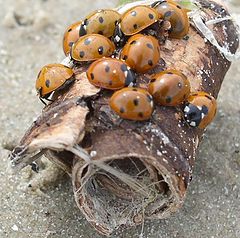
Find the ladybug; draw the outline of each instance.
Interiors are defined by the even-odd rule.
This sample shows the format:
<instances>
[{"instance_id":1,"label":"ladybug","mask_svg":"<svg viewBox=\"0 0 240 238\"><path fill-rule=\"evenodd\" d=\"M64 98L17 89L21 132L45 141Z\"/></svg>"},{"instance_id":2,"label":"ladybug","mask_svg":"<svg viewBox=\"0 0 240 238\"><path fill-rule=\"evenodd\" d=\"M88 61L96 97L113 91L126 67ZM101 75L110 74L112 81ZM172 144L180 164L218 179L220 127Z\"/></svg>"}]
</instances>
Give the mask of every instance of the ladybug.
<instances>
[{"instance_id":1,"label":"ladybug","mask_svg":"<svg viewBox=\"0 0 240 238\"><path fill-rule=\"evenodd\" d=\"M153 100L152 96L146 91L148 90L138 88L128 87L115 92L110 99L110 106L112 110L118 114L121 118L125 119L139 121L149 120L153 112L153 106L154 108Z\"/></svg>"},{"instance_id":2,"label":"ladybug","mask_svg":"<svg viewBox=\"0 0 240 238\"><path fill-rule=\"evenodd\" d=\"M80 21L81 22L77 22L69 26L66 30L64 34L63 41L63 50L66 56L68 55L70 51L72 46L79 38L79 30L82 22Z\"/></svg>"},{"instance_id":3,"label":"ladybug","mask_svg":"<svg viewBox=\"0 0 240 238\"><path fill-rule=\"evenodd\" d=\"M107 37L111 37L114 33L117 22L120 20L121 16L118 12L113 10L107 9L103 9L94 12L85 18L85 20L83 21L79 30L79 36L83 36L87 34L92 34L94 33L103 35Z\"/></svg>"},{"instance_id":4,"label":"ladybug","mask_svg":"<svg viewBox=\"0 0 240 238\"><path fill-rule=\"evenodd\" d=\"M120 25L121 30L125 35L130 36L134 35L138 33L159 20L159 15L157 11L155 9L148 6L140 5L141 6L136 6L130 9L123 14L121 18Z\"/></svg>"},{"instance_id":5,"label":"ladybug","mask_svg":"<svg viewBox=\"0 0 240 238\"><path fill-rule=\"evenodd\" d=\"M128 42L126 44L123 48L121 54L121 59L125 60L126 62L130 67L138 72L143 73L155 67L160 59L160 47L157 39L152 36L148 36L140 34L138 34L129 38Z\"/></svg>"},{"instance_id":6,"label":"ladybug","mask_svg":"<svg viewBox=\"0 0 240 238\"><path fill-rule=\"evenodd\" d=\"M126 86L132 85L135 80L135 75L128 65L124 62L118 59L108 58L104 58L98 60L93 63L92 63L87 72L87 76L89 80L90 83L98 87L107 89L114 90L120 89Z\"/></svg>"},{"instance_id":7,"label":"ladybug","mask_svg":"<svg viewBox=\"0 0 240 238\"><path fill-rule=\"evenodd\" d=\"M60 89L70 84L74 80L73 77L73 70L70 68L61 64L49 64L45 66L44 66L39 73L36 82L36 89L38 93L40 99L45 105L45 102L41 99L45 99L50 101L52 101L47 98L51 95L52 92Z\"/></svg>"},{"instance_id":8,"label":"ladybug","mask_svg":"<svg viewBox=\"0 0 240 238\"><path fill-rule=\"evenodd\" d=\"M187 99L190 93L190 83L186 76L184 75L180 72L176 70L168 70L158 73L158 74L151 77L151 81L148 87L148 91L153 97L156 103L165 106L176 106L180 104Z\"/></svg>"},{"instance_id":9,"label":"ladybug","mask_svg":"<svg viewBox=\"0 0 240 238\"><path fill-rule=\"evenodd\" d=\"M100 58L110 56L114 53L115 49L115 45L106 37L98 34L91 34L80 37L79 39L72 47L70 54L72 59L79 62L86 61L91 61L96 60Z\"/></svg>"},{"instance_id":10,"label":"ladybug","mask_svg":"<svg viewBox=\"0 0 240 238\"><path fill-rule=\"evenodd\" d=\"M202 129L206 128L211 122L214 118L216 114L217 109L217 105L216 101L214 97L205 92L198 92L190 95L184 108L184 115L185 119L190 126L195 127Z\"/></svg>"},{"instance_id":11,"label":"ladybug","mask_svg":"<svg viewBox=\"0 0 240 238\"><path fill-rule=\"evenodd\" d=\"M158 1L152 5L158 12L158 13L162 15L164 20L169 21L171 24L171 28L170 32L169 37L174 38L180 39L187 35L189 30L190 25L189 20L187 13L187 10L176 4L171 1Z\"/></svg>"}]
</instances>

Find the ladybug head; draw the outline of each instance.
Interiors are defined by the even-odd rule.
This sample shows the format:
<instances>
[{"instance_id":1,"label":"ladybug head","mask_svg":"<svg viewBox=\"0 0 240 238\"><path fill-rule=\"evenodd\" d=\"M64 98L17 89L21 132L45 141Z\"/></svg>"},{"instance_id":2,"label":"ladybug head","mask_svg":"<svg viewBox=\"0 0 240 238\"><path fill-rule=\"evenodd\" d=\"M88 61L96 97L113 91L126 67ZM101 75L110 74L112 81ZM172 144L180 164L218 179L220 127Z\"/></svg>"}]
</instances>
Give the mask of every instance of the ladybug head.
<instances>
[{"instance_id":1,"label":"ladybug head","mask_svg":"<svg viewBox=\"0 0 240 238\"><path fill-rule=\"evenodd\" d=\"M184 116L189 125L193 127L198 127L203 119L207 114L208 112L208 108L206 106L202 106L202 107L194 105L190 103L187 103L184 109Z\"/></svg>"}]
</instances>

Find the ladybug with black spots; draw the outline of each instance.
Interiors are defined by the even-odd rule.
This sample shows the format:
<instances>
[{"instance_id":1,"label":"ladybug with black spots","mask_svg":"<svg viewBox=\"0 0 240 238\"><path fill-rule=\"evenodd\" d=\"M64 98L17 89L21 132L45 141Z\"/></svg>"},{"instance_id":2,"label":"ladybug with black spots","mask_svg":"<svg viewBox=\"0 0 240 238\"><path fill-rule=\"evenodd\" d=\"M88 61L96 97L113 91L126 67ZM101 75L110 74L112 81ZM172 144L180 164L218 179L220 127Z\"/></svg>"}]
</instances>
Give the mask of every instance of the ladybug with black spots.
<instances>
[{"instance_id":1,"label":"ladybug with black spots","mask_svg":"<svg viewBox=\"0 0 240 238\"><path fill-rule=\"evenodd\" d=\"M148 91L153 97L156 103L160 105L167 106L176 106L184 102L188 97L190 93L190 83L186 76L179 71L175 70L167 70L159 73L151 77L151 81L148 87Z\"/></svg>"},{"instance_id":2,"label":"ladybug with black spots","mask_svg":"<svg viewBox=\"0 0 240 238\"><path fill-rule=\"evenodd\" d=\"M152 6L159 14L163 16L163 20L168 21L171 23L171 28L169 36L171 38L181 39L182 38L188 34L190 25L189 19L187 14L188 10L183 8L179 5L173 2L174 1L157 1L156 2L152 4Z\"/></svg>"},{"instance_id":3,"label":"ladybug with black spots","mask_svg":"<svg viewBox=\"0 0 240 238\"><path fill-rule=\"evenodd\" d=\"M79 38L79 33L80 27L82 22L80 21L69 26L66 30L64 34L63 41L63 50L66 56L69 54L72 46Z\"/></svg>"},{"instance_id":4,"label":"ladybug with black spots","mask_svg":"<svg viewBox=\"0 0 240 238\"><path fill-rule=\"evenodd\" d=\"M153 112L154 106L153 99L151 95L147 92L147 90L139 88L128 87L115 92L110 99L110 106L112 110L122 118L125 119L137 121L142 121L149 120Z\"/></svg>"},{"instance_id":5,"label":"ladybug with black spots","mask_svg":"<svg viewBox=\"0 0 240 238\"><path fill-rule=\"evenodd\" d=\"M106 37L102 35L98 34L90 34L80 37L78 40L72 47L70 54L72 59L75 61L80 62L93 61L103 57L108 57L112 55L114 53L115 49L115 45Z\"/></svg>"},{"instance_id":6,"label":"ladybug with black spots","mask_svg":"<svg viewBox=\"0 0 240 238\"><path fill-rule=\"evenodd\" d=\"M57 90L59 90L73 82L74 78L73 76L74 74L73 70L70 68L61 64L49 64L45 66L44 66L39 73L36 82L36 89L40 99L45 105L46 103L41 99L45 99L50 101L52 101L48 99L52 93L53 92Z\"/></svg>"},{"instance_id":7,"label":"ladybug with black spots","mask_svg":"<svg viewBox=\"0 0 240 238\"><path fill-rule=\"evenodd\" d=\"M117 11L109 9L104 9L93 12L89 15L85 19L82 23L79 30L79 36L83 36L87 34L100 34L105 36L109 38L109 37L113 36L117 22L120 20L121 16Z\"/></svg>"},{"instance_id":8,"label":"ladybug with black spots","mask_svg":"<svg viewBox=\"0 0 240 238\"><path fill-rule=\"evenodd\" d=\"M152 8L148 6L140 5L132 8L127 11L122 15L121 19L117 25L115 31L113 39L114 43L119 47L124 45L126 37L135 35L148 27L152 25L159 20L160 16L158 12L153 8Z\"/></svg>"},{"instance_id":9,"label":"ladybug with black spots","mask_svg":"<svg viewBox=\"0 0 240 238\"><path fill-rule=\"evenodd\" d=\"M120 89L127 86L132 86L135 81L135 74L128 65L124 62L118 59L108 58L104 58L96 61L92 63L87 72L87 76L90 83L98 87L111 90L115 90Z\"/></svg>"},{"instance_id":10,"label":"ladybug with black spots","mask_svg":"<svg viewBox=\"0 0 240 238\"><path fill-rule=\"evenodd\" d=\"M214 97L205 92L198 92L190 95L184 108L184 117L187 123L192 127L197 127L201 129L205 129L212 121L214 118L216 114L217 109L217 105L216 101Z\"/></svg>"},{"instance_id":11,"label":"ladybug with black spots","mask_svg":"<svg viewBox=\"0 0 240 238\"><path fill-rule=\"evenodd\" d=\"M129 38L128 42L126 44L123 48L121 54L121 59L122 59L134 70L140 73L144 73L153 68L156 66L160 59L160 48L158 40L154 37L141 34L137 34Z\"/></svg>"}]
</instances>

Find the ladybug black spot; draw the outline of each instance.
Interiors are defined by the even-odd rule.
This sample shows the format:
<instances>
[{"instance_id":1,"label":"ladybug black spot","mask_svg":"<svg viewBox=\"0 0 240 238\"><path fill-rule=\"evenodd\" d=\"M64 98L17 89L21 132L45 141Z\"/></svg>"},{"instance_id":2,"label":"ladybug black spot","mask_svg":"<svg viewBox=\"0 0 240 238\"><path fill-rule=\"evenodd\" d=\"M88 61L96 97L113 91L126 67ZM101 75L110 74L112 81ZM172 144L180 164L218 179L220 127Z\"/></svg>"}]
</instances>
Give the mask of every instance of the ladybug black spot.
<instances>
[{"instance_id":1,"label":"ladybug black spot","mask_svg":"<svg viewBox=\"0 0 240 238\"><path fill-rule=\"evenodd\" d=\"M125 112L124 108L120 108L120 113L124 113Z\"/></svg>"},{"instance_id":2,"label":"ladybug black spot","mask_svg":"<svg viewBox=\"0 0 240 238\"><path fill-rule=\"evenodd\" d=\"M149 15L148 15L151 20L154 19L154 15L150 13Z\"/></svg>"},{"instance_id":3,"label":"ladybug black spot","mask_svg":"<svg viewBox=\"0 0 240 238\"><path fill-rule=\"evenodd\" d=\"M131 42L130 45L136 44L137 43L135 39L134 41Z\"/></svg>"},{"instance_id":4,"label":"ladybug black spot","mask_svg":"<svg viewBox=\"0 0 240 238\"><path fill-rule=\"evenodd\" d=\"M136 16L137 14L137 12L136 11L132 11L131 14L132 16Z\"/></svg>"},{"instance_id":5,"label":"ladybug black spot","mask_svg":"<svg viewBox=\"0 0 240 238\"><path fill-rule=\"evenodd\" d=\"M135 106L138 106L139 104L139 100L138 99L134 99L133 102Z\"/></svg>"},{"instance_id":6,"label":"ladybug black spot","mask_svg":"<svg viewBox=\"0 0 240 238\"><path fill-rule=\"evenodd\" d=\"M151 79L151 83L155 82L156 80L156 78L152 78L154 79Z\"/></svg>"},{"instance_id":7,"label":"ladybug black spot","mask_svg":"<svg viewBox=\"0 0 240 238\"><path fill-rule=\"evenodd\" d=\"M170 96L167 96L166 99L166 103L171 103L172 99Z\"/></svg>"},{"instance_id":8,"label":"ladybug black spot","mask_svg":"<svg viewBox=\"0 0 240 238\"><path fill-rule=\"evenodd\" d=\"M85 54L85 52L84 51L80 51L79 56L80 54L80 58L83 58Z\"/></svg>"},{"instance_id":9,"label":"ladybug black spot","mask_svg":"<svg viewBox=\"0 0 240 238\"><path fill-rule=\"evenodd\" d=\"M127 58L127 55L124 55L123 58L123 60L127 60L128 56Z\"/></svg>"},{"instance_id":10,"label":"ladybug black spot","mask_svg":"<svg viewBox=\"0 0 240 238\"><path fill-rule=\"evenodd\" d=\"M138 27L137 23L136 25L135 23L133 26L134 29L137 29Z\"/></svg>"},{"instance_id":11,"label":"ladybug black spot","mask_svg":"<svg viewBox=\"0 0 240 238\"><path fill-rule=\"evenodd\" d=\"M68 29L68 32L71 32L72 30L72 28Z\"/></svg>"},{"instance_id":12,"label":"ladybug black spot","mask_svg":"<svg viewBox=\"0 0 240 238\"><path fill-rule=\"evenodd\" d=\"M167 74L172 75L174 73L171 72L167 72Z\"/></svg>"},{"instance_id":13,"label":"ladybug black spot","mask_svg":"<svg viewBox=\"0 0 240 238\"><path fill-rule=\"evenodd\" d=\"M98 34L103 35L103 31L99 31Z\"/></svg>"},{"instance_id":14,"label":"ladybug black spot","mask_svg":"<svg viewBox=\"0 0 240 238\"><path fill-rule=\"evenodd\" d=\"M177 5L177 8L182 9L181 6Z\"/></svg>"},{"instance_id":15,"label":"ladybug black spot","mask_svg":"<svg viewBox=\"0 0 240 238\"><path fill-rule=\"evenodd\" d=\"M92 73L91 72L90 76L93 81L94 79L94 74Z\"/></svg>"},{"instance_id":16,"label":"ladybug black spot","mask_svg":"<svg viewBox=\"0 0 240 238\"><path fill-rule=\"evenodd\" d=\"M105 67L105 71L107 74L110 70L110 67L108 66Z\"/></svg>"},{"instance_id":17,"label":"ladybug black spot","mask_svg":"<svg viewBox=\"0 0 240 238\"><path fill-rule=\"evenodd\" d=\"M127 65L123 64L121 66L121 70L124 72L128 70L127 67Z\"/></svg>"},{"instance_id":18,"label":"ladybug black spot","mask_svg":"<svg viewBox=\"0 0 240 238\"><path fill-rule=\"evenodd\" d=\"M149 66L153 66L153 64L152 60L149 60L148 63Z\"/></svg>"},{"instance_id":19,"label":"ladybug black spot","mask_svg":"<svg viewBox=\"0 0 240 238\"><path fill-rule=\"evenodd\" d=\"M46 80L45 83L46 87L49 88L50 86L50 80Z\"/></svg>"},{"instance_id":20,"label":"ladybug black spot","mask_svg":"<svg viewBox=\"0 0 240 238\"><path fill-rule=\"evenodd\" d=\"M179 88L182 88L182 83L179 82L178 85Z\"/></svg>"},{"instance_id":21,"label":"ladybug black spot","mask_svg":"<svg viewBox=\"0 0 240 238\"><path fill-rule=\"evenodd\" d=\"M90 38L86 38L88 39L85 39L84 43L85 45L89 45L91 43L91 39Z\"/></svg>"},{"instance_id":22,"label":"ladybug black spot","mask_svg":"<svg viewBox=\"0 0 240 238\"><path fill-rule=\"evenodd\" d=\"M164 15L164 18L170 17L172 14L172 12L171 11L167 11Z\"/></svg>"},{"instance_id":23,"label":"ladybug black spot","mask_svg":"<svg viewBox=\"0 0 240 238\"><path fill-rule=\"evenodd\" d=\"M147 47L150 49L153 49L153 45L149 43L147 43Z\"/></svg>"},{"instance_id":24,"label":"ladybug black spot","mask_svg":"<svg viewBox=\"0 0 240 238\"><path fill-rule=\"evenodd\" d=\"M138 115L140 118L143 118L144 114L141 112L139 112Z\"/></svg>"},{"instance_id":25,"label":"ladybug black spot","mask_svg":"<svg viewBox=\"0 0 240 238\"><path fill-rule=\"evenodd\" d=\"M104 50L103 46L101 46L98 48L98 52L101 56L103 54Z\"/></svg>"},{"instance_id":26,"label":"ladybug black spot","mask_svg":"<svg viewBox=\"0 0 240 238\"><path fill-rule=\"evenodd\" d=\"M99 17L99 22L101 23L105 22L104 21L103 17Z\"/></svg>"},{"instance_id":27,"label":"ladybug black spot","mask_svg":"<svg viewBox=\"0 0 240 238\"><path fill-rule=\"evenodd\" d=\"M203 112L205 116L206 115L208 114L208 110L207 106L203 105L202 108L202 114Z\"/></svg>"},{"instance_id":28,"label":"ladybug black spot","mask_svg":"<svg viewBox=\"0 0 240 238\"><path fill-rule=\"evenodd\" d=\"M71 47L73 47L71 46L75 43L73 42L69 42L68 46Z\"/></svg>"}]
</instances>

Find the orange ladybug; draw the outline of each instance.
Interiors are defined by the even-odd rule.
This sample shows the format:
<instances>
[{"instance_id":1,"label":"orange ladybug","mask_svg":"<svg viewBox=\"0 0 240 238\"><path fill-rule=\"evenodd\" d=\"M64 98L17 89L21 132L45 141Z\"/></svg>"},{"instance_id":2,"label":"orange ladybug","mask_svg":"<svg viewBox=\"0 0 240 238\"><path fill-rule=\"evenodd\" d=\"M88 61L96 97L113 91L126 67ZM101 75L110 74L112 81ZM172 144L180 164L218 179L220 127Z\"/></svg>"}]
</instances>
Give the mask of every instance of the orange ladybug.
<instances>
[{"instance_id":1,"label":"orange ladybug","mask_svg":"<svg viewBox=\"0 0 240 238\"><path fill-rule=\"evenodd\" d=\"M43 100L41 99L48 99L52 92L60 89L65 86L69 85L73 80L73 70L70 68L61 64L49 64L45 66L44 66L39 73L36 82L36 89L38 93L40 100L45 104Z\"/></svg>"},{"instance_id":2,"label":"orange ladybug","mask_svg":"<svg viewBox=\"0 0 240 238\"><path fill-rule=\"evenodd\" d=\"M91 34L80 37L79 39L72 47L70 54L72 59L79 62L86 61L91 61L99 59L99 58L111 56L114 52L115 50L115 46L107 37L97 34Z\"/></svg>"},{"instance_id":3,"label":"orange ladybug","mask_svg":"<svg viewBox=\"0 0 240 238\"><path fill-rule=\"evenodd\" d=\"M180 104L184 101L186 100L190 93L190 84L188 80L185 75L184 75L180 72L176 70L168 70L158 73L158 74L151 77L151 81L148 87L148 91L153 97L156 103L165 106L176 106Z\"/></svg>"},{"instance_id":4,"label":"orange ladybug","mask_svg":"<svg viewBox=\"0 0 240 238\"><path fill-rule=\"evenodd\" d=\"M176 38L179 39L184 37L184 36L188 34L190 25L189 20L187 13L187 10L176 4L171 1L158 1L153 5L152 5L156 10L158 13L162 15L164 20L170 21L171 25L170 35L168 35L172 38Z\"/></svg>"},{"instance_id":5,"label":"orange ladybug","mask_svg":"<svg viewBox=\"0 0 240 238\"><path fill-rule=\"evenodd\" d=\"M79 36L83 36L87 34L99 34L103 35L107 37L111 37L114 33L117 22L120 20L121 16L118 12L110 9L104 9L93 12L85 18L85 19L82 23L79 32Z\"/></svg>"},{"instance_id":6,"label":"orange ladybug","mask_svg":"<svg viewBox=\"0 0 240 238\"><path fill-rule=\"evenodd\" d=\"M64 34L63 41L63 50L66 56L68 55L70 51L72 46L79 38L79 33L80 27L82 22L80 21L81 22L77 22L69 26L66 30Z\"/></svg>"},{"instance_id":7,"label":"orange ladybug","mask_svg":"<svg viewBox=\"0 0 240 238\"><path fill-rule=\"evenodd\" d=\"M190 126L195 127L202 129L206 128L211 122L214 118L216 114L217 108L217 103L214 97L205 92L198 92L190 95L184 108L184 115L185 119Z\"/></svg>"},{"instance_id":8,"label":"orange ladybug","mask_svg":"<svg viewBox=\"0 0 240 238\"><path fill-rule=\"evenodd\" d=\"M118 59L108 58L104 58L96 61L92 63L87 72L87 76L88 78L90 83L98 87L107 89L114 90L120 89L126 86L132 85L135 80L135 76L134 74L128 65L124 62Z\"/></svg>"},{"instance_id":9,"label":"orange ladybug","mask_svg":"<svg viewBox=\"0 0 240 238\"><path fill-rule=\"evenodd\" d=\"M127 11L123 14L121 18L120 25L121 30L125 35L129 36L134 35L138 33L146 28L159 20L159 15L157 11L153 8L152 8L148 6L140 5L132 8Z\"/></svg>"},{"instance_id":10,"label":"orange ladybug","mask_svg":"<svg viewBox=\"0 0 240 238\"><path fill-rule=\"evenodd\" d=\"M144 73L151 69L155 67L160 59L160 47L157 39L152 36L148 36L140 34L138 34L131 37L123 48L121 54L121 59L125 60L128 65L133 69L137 71L137 72Z\"/></svg>"},{"instance_id":11,"label":"orange ladybug","mask_svg":"<svg viewBox=\"0 0 240 238\"><path fill-rule=\"evenodd\" d=\"M115 92L110 99L110 106L112 110L118 114L121 118L125 119L139 121L149 120L153 112L153 99L151 95L144 89L129 87L128 87Z\"/></svg>"}]
</instances>

